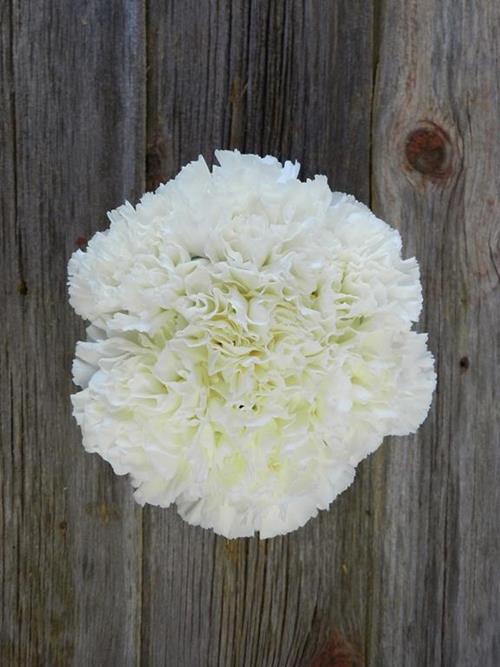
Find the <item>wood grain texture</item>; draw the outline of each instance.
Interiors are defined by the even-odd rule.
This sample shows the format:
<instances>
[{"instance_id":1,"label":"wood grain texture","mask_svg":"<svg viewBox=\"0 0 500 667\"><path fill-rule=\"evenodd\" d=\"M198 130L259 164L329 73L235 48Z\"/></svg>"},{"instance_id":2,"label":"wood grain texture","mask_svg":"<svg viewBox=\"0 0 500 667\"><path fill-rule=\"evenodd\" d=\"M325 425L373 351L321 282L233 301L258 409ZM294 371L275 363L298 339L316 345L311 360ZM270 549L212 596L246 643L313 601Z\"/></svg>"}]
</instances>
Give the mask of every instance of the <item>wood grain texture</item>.
<instances>
[{"instance_id":1,"label":"wood grain texture","mask_svg":"<svg viewBox=\"0 0 500 667\"><path fill-rule=\"evenodd\" d=\"M99 227L106 227L105 211L126 197L137 197L144 185L144 66L143 13L140 3L62 3L44 2L1 3L2 103L1 123L2 269L2 328L6 338L1 347L2 438L0 530L2 586L0 664L6 667L40 665L134 665L138 648L141 523L126 480L114 478L109 466L97 457L83 454L80 435L70 415L70 370L75 341L83 335L83 327L66 302L66 266L69 255Z\"/></svg>"},{"instance_id":2,"label":"wood grain texture","mask_svg":"<svg viewBox=\"0 0 500 667\"><path fill-rule=\"evenodd\" d=\"M379 578L372 598L370 656L372 664L471 666L500 664L500 552L499 529L500 503L500 429L498 404L500 305L499 275L500 167L500 85L500 5L482 0L478 3L387 0L382 4L380 46L374 115L373 174L375 210L399 226L409 254L416 254L420 261L425 293L425 309L421 325L429 334L440 381L430 416L417 435L406 443L394 442L382 449L374 464L377 493L374 556Z\"/></svg>"},{"instance_id":3,"label":"wood grain texture","mask_svg":"<svg viewBox=\"0 0 500 667\"><path fill-rule=\"evenodd\" d=\"M494 390L498 387L499 355L500 78L500 8L490 0L468 3L452 0L374 0L148 0L64 2L13 0L0 4L0 174L2 343L0 347L1 414L0 509L0 665L5 666L284 667L404 666L495 667L500 663L500 425ZM420 329L429 332L440 382L428 420L415 437L390 439L359 467L354 485L325 512L291 535L267 540L227 540L183 523L174 510L136 507L126 479L115 477L106 463L85 453L69 408L71 358L84 329L67 304L65 278L68 256L106 222L105 211L174 176L183 164L202 153L210 163L218 146L300 160L303 177L325 172L334 188L351 192L402 231L406 254L419 257L426 299Z\"/></svg>"},{"instance_id":4,"label":"wood grain texture","mask_svg":"<svg viewBox=\"0 0 500 667\"><path fill-rule=\"evenodd\" d=\"M369 194L369 143L372 84L372 8L364 2L159 2L148 3L148 186L174 176L182 165L202 154L212 163L214 148L227 147L300 160L304 177L326 172L339 189L347 189L367 201ZM333 642L354 645L349 650L355 659L364 654L369 591L370 479L363 465L355 488L347 492L333 508L296 533L268 541L255 538L229 541L183 523L173 510L146 509L144 519L143 631L142 658L146 665L308 665L325 643L330 654Z\"/></svg>"}]
</instances>

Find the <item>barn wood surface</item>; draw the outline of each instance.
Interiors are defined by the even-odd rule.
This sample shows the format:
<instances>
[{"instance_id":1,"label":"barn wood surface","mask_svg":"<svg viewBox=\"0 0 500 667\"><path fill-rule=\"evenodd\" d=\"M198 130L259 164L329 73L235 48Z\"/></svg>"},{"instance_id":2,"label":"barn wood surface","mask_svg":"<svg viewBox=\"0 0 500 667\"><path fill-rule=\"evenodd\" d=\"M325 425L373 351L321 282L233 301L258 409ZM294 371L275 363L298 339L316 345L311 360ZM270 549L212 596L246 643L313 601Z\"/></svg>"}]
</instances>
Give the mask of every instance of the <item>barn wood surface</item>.
<instances>
[{"instance_id":1,"label":"barn wood surface","mask_svg":"<svg viewBox=\"0 0 500 667\"><path fill-rule=\"evenodd\" d=\"M54 3L3 2L0 6L0 123L2 344L0 348L1 401L0 534L1 545L0 658L1 665L289 666L406 665L500 665L499 531L500 423L493 389L498 386L500 149L499 4L414 0L408 2L215 0ZM66 265L71 253L107 224L105 212L174 176L183 164L203 153L209 163L219 146L300 161L303 177L325 172L333 189L350 192L402 232L405 256L418 256L426 303L418 329L428 332L439 381L429 417L415 436L389 439L359 467L354 484L327 510L291 535L261 541L257 538L228 540L184 523L174 511L135 505L127 479L115 477L107 463L84 452L69 404L71 356L85 328L67 304Z\"/></svg>"}]
</instances>

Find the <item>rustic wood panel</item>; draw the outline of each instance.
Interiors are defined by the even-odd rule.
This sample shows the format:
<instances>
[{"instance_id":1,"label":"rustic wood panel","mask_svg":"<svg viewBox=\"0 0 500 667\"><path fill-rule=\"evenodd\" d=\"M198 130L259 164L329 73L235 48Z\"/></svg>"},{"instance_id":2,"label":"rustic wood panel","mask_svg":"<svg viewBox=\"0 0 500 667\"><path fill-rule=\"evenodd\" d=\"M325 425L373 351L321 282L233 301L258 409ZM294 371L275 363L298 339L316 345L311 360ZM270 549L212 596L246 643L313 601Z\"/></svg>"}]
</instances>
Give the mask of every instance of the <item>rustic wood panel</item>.
<instances>
[{"instance_id":1,"label":"rustic wood panel","mask_svg":"<svg viewBox=\"0 0 500 667\"><path fill-rule=\"evenodd\" d=\"M382 4L379 61L374 115L373 174L375 210L400 226L408 252L420 258L426 301L422 329L430 332L430 344L435 354L439 383L430 418L410 442L392 442L374 459L376 497L374 560L377 574L371 601L370 664L463 666L500 664L500 552L499 529L500 503L500 429L498 404L500 304L499 282L500 148L497 140L500 135L500 54L499 45L500 5L483 0L477 3L425 0L387 1Z\"/></svg>"},{"instance_id":2,"label":"rustic wood panel","mask_svg":"<svg viewBox=\"0 0 500 667\"><path fill-rule=\"evenodd\" d=\"M500 490L500 425L494 390L498 387L500 156L499 8L494 2L318 0L132 0L123 3L27 1L0 2L0 171L2 344L0 348L1 409L0 514L1 573L0 665L91 665L305 667L335 665L496 667L500 662ZM209 160L218 146L299 159L305 176L326 172L334 188L352 192L401 229L407 253L420 257L426 303L420 328L429 332L440 381L429 419L414 438L389 440L359 468L355 483L330 509L293 534L270 540L227 540L183 523L173 510L136 507L126 480L114 477L106 463L85 453L69 411L70 368L74 345L84 329L67 304L65 274L68 255L106 222L105 211L175 175L181 166L201 153Z\"/></svg>"},{"instance_id":3,"label":"rustic wood panel","mask_svg":"<svg viewBox=\"0 0 500 667\"><path fill-rule=\"evenodd\" d=\"M362 1L248 2L165 2L157 0L148 3L148 186L175 176L181 165L201 154L211 161L214 148L231 147L246 151L299 159L306 175L326 173L337 188L354 192L367 202L369 195L370 102L372 91L372 6ZM272 666L308 665L327 642L326 655L348 653L356 659L365 653L370 572L370 480L367 465L362 466L355 487L344 494L329 513L324 513L295 534L262 542L257 539L229 541L183 523L173 510L145 509L144 522L143 631L142 656L144 665L233 665Z\"/></svg>"},{"instance_id":4,"label":"rustic wood panel","mask_svg":"<svg viewBox=\"0 0 500 667\"><path fill-rule=\"evenodd\" d=\"M135 665L140 612L140 513L132 500L126 480L114 478L108 465L83 452L80 435L70 415L70 369L75 340L83 334L83 327L67 306L65 267L70 254L97 228L106 226L105 211L127 197L137 198L144 184L144 18L141 3L73 2L55 3L43 0L39 2L0 2L2 96L0 161L2 232L2 328L8 344L1 346L2 440L0 529L2 586L0 663L4 666Z\"/></svg>"}]
</instances>

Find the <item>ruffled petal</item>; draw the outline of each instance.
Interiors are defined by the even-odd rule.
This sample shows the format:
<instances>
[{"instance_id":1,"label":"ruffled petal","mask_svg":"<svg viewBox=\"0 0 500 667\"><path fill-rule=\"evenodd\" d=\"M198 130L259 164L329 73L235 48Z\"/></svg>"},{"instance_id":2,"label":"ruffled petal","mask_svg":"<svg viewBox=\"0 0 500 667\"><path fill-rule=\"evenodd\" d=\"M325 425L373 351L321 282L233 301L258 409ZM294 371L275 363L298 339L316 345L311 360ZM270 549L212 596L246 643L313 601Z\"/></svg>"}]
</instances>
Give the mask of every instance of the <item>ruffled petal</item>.
<instances>
[{"instance_id":1,"label":"ruffled petal","mask_svg":"<svg viewBox=\"0 0 500 667\"><path fill-rule=\"evenodd\" d=\"M127 203L109 214L111 228L92 237L85 252L78 250L68 262L70 301L77 313L90 322L87 341L78 343L73 368L74 383L82 389L71 398L86 450L99 453L118 474L130 474L137 502L166 507L175 502L185 520L229 537L249 536L258 531L263 539L299 528L353 482L356 464L378 447L386 434L402 435L415 431L428 413L436 378L426 336L411 331L423 305L417 260L402 258L400 234L349 195L331 192L324 176L303 182L298 179L300 165L231 151L215 152L220 165L210 171L202 157L183 169L176 179L145 195L135 208Z\"/></svg>"}]
</instances>

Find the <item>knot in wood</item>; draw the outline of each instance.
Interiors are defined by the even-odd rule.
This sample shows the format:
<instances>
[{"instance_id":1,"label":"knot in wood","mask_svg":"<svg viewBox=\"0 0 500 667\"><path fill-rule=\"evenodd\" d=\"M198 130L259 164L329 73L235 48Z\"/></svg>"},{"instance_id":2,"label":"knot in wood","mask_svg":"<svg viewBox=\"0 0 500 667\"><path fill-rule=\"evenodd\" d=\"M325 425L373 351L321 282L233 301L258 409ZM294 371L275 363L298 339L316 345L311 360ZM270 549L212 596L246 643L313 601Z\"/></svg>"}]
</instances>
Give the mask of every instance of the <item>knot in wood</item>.
<instances>
[{"instance_id":1,"label":"knot in wood","mask_svg":"<svg viewBox=\"0 0 500 667\"><path fill-rule=\"evenodd\" d=\"M437 177L442 177L447 176L450 171L451 161L451 143L446 132L434 123L425 123L408 134L405 147L405 152L406 158L411 168L426 176Z\"/></svg>"}]
</instances>

